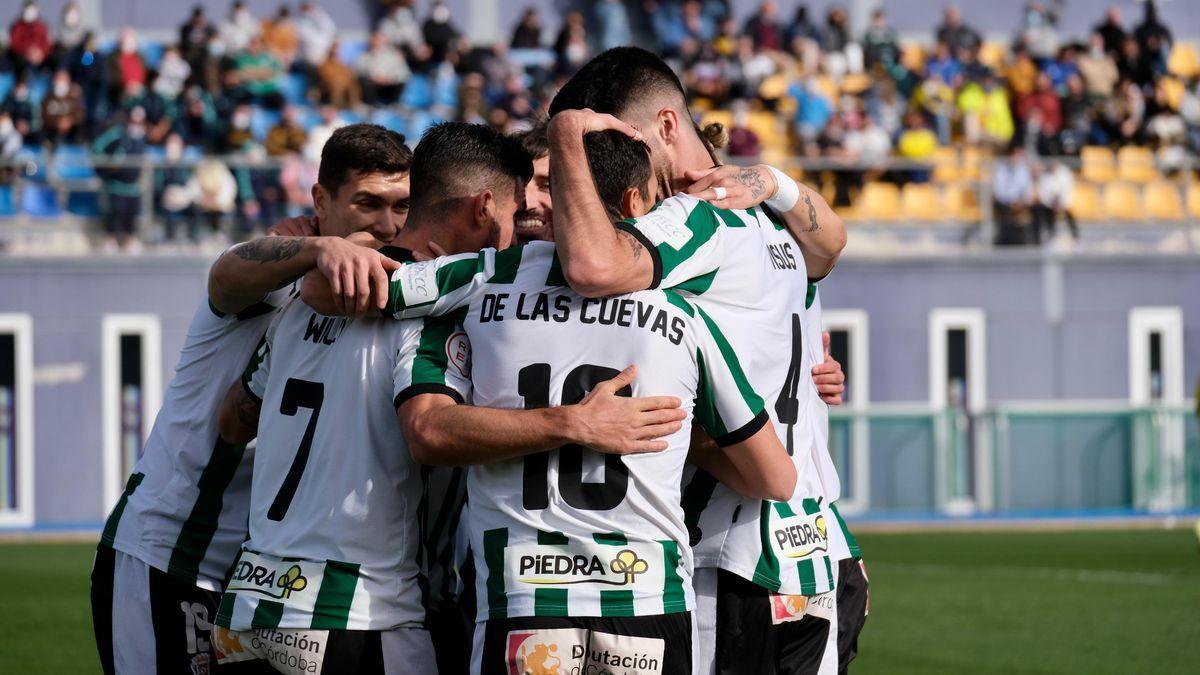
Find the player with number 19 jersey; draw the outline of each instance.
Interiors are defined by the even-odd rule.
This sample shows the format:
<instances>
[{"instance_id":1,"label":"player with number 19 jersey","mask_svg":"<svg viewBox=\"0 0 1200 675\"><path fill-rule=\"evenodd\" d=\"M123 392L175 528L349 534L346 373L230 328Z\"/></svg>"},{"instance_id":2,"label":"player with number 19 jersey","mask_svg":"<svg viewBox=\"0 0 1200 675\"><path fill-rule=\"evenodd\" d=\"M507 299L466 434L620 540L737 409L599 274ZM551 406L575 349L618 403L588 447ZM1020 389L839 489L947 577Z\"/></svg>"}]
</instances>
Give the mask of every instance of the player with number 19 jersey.
<instances>
[{"instance_id":1,"label":"player with number 19 jersey","mask_svg":"<svg viewBox=\"0 0 1200 675\"><path fill-rule=\"evenodd\" d=\"M236 630L259 628L304 628L340 630L382 630L421 626L425 620L418 566L419 529L417 519L422 488L419 468L410 457L395 412L404 399L418 393L442 392L461 402L470 392L464 373L469 353L463 335L442 323L359 320L321 316L302 302L294 302L274 320L243 378L244 387L262 403L248 537L221 603L217 624Z\"/></svg>"},{"instance_id":2,"label":"player with number 19 jersey","mask_svg":"<svg viewBox=\"0 0 1200 675\"><path fill-rule=\"evenodd\" d=\"M638 238L654 258L654 287L672 288L686 295L726 330L753 387L764 396L772 421L798 472L798 484L792 500L784 502L745 499L701 471L690 477L683 494L696 547L697 567L719 567L778 593L812 595L832 590L839 547L830 546L835 516L829 508L812 454L811 397L818 396L810 375L816 356L804 348L804 313L808 280L805 262L797 243L780 219L764 207L735 210L722 209L683 193L665 200L644 216L619 222L618 226Z\"/></svg>"},{"instance_id":3,"label":"player with number 19 jersey","mask_svg":"<svg viewBox=\"0 0 1200 675\"><path fill-rule=\"evenodd\" d=\"M390 312L396 316L447 315L462 323L474 346L472 377L475 404L504 408L532 408L580 402L595 385L614 376L631 363L639 367L631 395L675 395L698 422L723 445L746 440L767 422L763 401L750 387L722 331L713 320L673 291L647 291L601 299L582 298L567 287L552 243L534 242L512 249L449 257L406 266L392 275ZM680 501L680 482L690 440L690 423L666 439L670 446L665 452L619 456L570 445L549 452L472 467L469 472L470 536L478 580L479 620L534 616L635 617L681 613L693 609L691 554Z\"/></svg>"}]
</instances>

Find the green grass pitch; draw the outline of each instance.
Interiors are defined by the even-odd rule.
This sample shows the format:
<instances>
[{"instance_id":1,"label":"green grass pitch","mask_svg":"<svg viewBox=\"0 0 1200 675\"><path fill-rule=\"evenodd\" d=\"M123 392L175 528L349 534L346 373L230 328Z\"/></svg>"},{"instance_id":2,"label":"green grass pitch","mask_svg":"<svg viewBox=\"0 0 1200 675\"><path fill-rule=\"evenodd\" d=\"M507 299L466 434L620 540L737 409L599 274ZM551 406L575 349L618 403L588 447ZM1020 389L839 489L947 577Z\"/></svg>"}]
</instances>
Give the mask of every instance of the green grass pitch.
<instances>
[{"instance_id":1,"label":"green grass pitch","mask_svg":"<svg viewBox=\"0 0 1200 675\"><path fill-rule=\"evenodd\" d=\"M850 670L856 673L1156 673L1195 673L1200 662L1200 552L1192 530L1079 531L1075 532L868 534L861 535L871 581L871 614L860 640L860 655ZM20 544L0 544L0 673L93 673L99 671L91 629L88 590L93 547L85 544Z\"/></svg>"}]
</instances>

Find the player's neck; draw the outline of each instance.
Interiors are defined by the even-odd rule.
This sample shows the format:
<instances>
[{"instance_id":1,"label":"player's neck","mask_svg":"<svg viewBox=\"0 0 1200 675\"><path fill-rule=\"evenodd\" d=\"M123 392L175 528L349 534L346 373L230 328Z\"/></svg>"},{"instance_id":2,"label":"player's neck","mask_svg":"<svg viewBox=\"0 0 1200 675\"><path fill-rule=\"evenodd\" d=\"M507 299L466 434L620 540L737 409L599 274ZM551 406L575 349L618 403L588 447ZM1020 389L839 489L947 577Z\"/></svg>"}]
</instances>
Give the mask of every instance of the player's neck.
<instances>
[{"instance_id":1,"label":"player's neck","mask_svg":"<svg viewBox=\"0 0 1200 675\"><path fill-rule=\"evenodd\" d=\"M430 247L430 242L434 243L450 255L476 249L466 249L452 228L431 226L419 221L415 222L411 218L393 241L393 245L410 250L415 254L419 254L430 257L438 257L439 254Z\"/></svg>"}]
</instances>

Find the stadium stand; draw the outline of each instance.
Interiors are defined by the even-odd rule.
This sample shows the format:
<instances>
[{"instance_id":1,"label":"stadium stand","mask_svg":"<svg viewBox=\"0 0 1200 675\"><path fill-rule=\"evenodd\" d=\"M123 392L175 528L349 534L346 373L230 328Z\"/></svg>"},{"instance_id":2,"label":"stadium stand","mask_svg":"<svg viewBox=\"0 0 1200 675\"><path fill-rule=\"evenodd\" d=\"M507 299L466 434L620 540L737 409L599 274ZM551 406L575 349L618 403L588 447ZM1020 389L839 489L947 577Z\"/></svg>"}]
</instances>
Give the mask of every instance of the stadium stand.
<instances>
[{"instance_id":1,"label":"stadium stand","mask_svg":"<svg viewBox=\"0 0 1200 675\"><path fill-rule=\"evenodd\" d=\"M146 242L164 241L158 219L163 171L191 173L202 156L223 156L238 180L237 210L221 226L227 235L241 237L265 228L264 215L299 215L311 209L300 190L263 190L267 184L286 182L317 155L315 144L276 148L269 140L290 108L304 137L322 138L334 125L368 120L417 138L428 126L443 118L482 121L511 132L529 127L561 82L589 56L612 43L648 44L669 58L694 96L691 102L702 123L720 122L733 132L730 161L772 163L817 184L847 216L861 221L974 226L989 218L990 163L1014 144L1024 145L1032 165L1064 161L1076 171L1072 212L1084 221L1146 217L1169 224L1195 217L1200 119L1200 50L1152 13L1112 30L1061 29L1058 3L1033 3L1009 41L949 17L929 35L899 34L879 8L859 36L829 13L823 22L799 14L791 20L769 1L738 21L729 2L625 3L623 23L591 10L589 3L568 3L582 20L567 20L552 43L535 15L519 44L471 45L457 26L422 14L427 3L402 3L375 23L377 40L359 30L287 40L289 17L262 17L259 40L238 33L226 19L201 13L180 27L180 42L145 38L133 30L65 25L71 2L60 17L37 16L53 38L52 45L10 45L0 63L0 226L69 214L90 232L97 218L105 223L107 248L114 248L117 235L106 197L118 182L141 197L138 235ZM174 134L183 141L189 161L168 157L164 149ZM70 76L66 87L54 85L59 70ZM335 114L322 111L328 103L343 104ZM11 32L26 22L20 14L12 19ZM87 113L69 113L76 98Z\"/></svg>"}]
</instances>

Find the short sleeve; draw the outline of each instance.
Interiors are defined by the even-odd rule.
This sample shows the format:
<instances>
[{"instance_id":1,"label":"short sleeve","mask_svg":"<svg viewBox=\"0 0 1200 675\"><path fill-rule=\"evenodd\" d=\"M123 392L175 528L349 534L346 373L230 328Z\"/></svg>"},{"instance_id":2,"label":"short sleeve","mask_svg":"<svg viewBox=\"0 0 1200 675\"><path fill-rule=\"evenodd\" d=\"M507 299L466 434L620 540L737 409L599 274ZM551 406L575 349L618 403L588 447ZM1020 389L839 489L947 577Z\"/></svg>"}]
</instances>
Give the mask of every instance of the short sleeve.
<instances>
[{"instance_id":1,"label":"short sleeve","mask_svg":"<svg viewBox=\"0 0 1200 675\"><path fill-rule=\"evenodd\" d=\"M470 342L460 323L466 310L459 310L448 316L406 321L401 329L404 333L393 371L394 405L397 409L408 399L421 394L445 394L459 403L469 401L471 392L470 368L471 364Z\"/></svg>"},{"instance_id":2,"label":"short sleeve","mask_svg":"<svg viewBox=\"0 0 1200 675\"><path fill-rule=\"evenodd\" d=\"M770 421L763 400L751 385L732 347L717 324L697 306L697 360L700 377L694 414L697 423L722 447L746 441Z\"/></svg>"},{"instance_id":3,"label":"short sleeve","mask_svg":"<svg viewBox=\"0 0 1200 675\"><path fill-rule=\"evenodd\" d=\"M523 247L514 247L501 251L491 248L475 253L441 257L428 261L406 264L392 273L390 277L387 314L397 319L444 315L467 306L478 299L486 285L497 277L506 276L520 265Z\"/></svg>"},{"instance_id":4,"label":"short sleeve","mask_svg":"<svg viewBox=\"0 0 1200 675\"><path fill-rule=\"evenodd\" d=\"M616 226L637 238L653 257L654 275L650 288L670 288L695 278L709 274L719 269L724 251L720 223L716 210L708 203L688 195L678 195L661 202L645 216L620 221Z\"/></svg>"}]
</instances>

